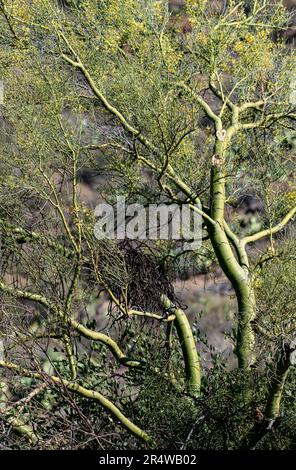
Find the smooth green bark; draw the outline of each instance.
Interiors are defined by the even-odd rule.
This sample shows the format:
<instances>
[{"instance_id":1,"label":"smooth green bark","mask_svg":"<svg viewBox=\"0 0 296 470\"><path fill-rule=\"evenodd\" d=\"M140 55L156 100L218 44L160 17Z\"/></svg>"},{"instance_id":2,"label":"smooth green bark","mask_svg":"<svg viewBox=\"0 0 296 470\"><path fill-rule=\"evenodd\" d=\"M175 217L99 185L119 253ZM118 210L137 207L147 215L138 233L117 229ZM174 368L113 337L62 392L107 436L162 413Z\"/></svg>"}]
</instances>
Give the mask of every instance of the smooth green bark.
<instances>
[{"instance_id":1,"label":"smooth green bark","mask_svg":"<svg viewBox=\"0 0 296 470\"><path fill-rule=\"evenodd\" d=\"M235 291L238 305L238 326L237 339L235 351L238 359L239 368L248 368L254 361L254 351L255 337L251 322L255 319L256 314L255 305L255 298L253 290L252 283L248 267L240 265L234 254L225 231L219 223L214 227L208 223L208 230L212 244L214 250L222 270L230 281Z\"/></svg>"},{"instance_id":2,"label":"smooth green bark","mask_svg":"<svg viewBox=\"0 0 296 470\"><path fill-rule=\"evenodd\" d=\"M175 315L175 324L182 349L185 366L186 379L187 381L189 394L194 397L198 397L200 393L201 379L201 368L199 355L197 349L191 327L187 317L183 310L174 306L172 302L163 294L161 299L165 309L169 311Z\"/></svg>"},{"instance_id":3,"label":"smooth green bark","mask_svg":"<svg viewBox=\"0 0 296 470\"><path fill-rule=\"evenodd\" d=\"M119 420L124 427L138 438L149 444L153 444L152 438L145 432L133 423L109 400L97 391L88 389L80 385L55 376L47 376L48 380L65 387L69 390L73 391L86 398L94 400L98 402L115 417ZM2 361L0 361L0 367L2 367L13 371L21 375L33 378L37 380L43 380L45 375L22 368L15 364Z\"/></svg>"},{"instance_id":4,"label":"smooth green bark","mask_svg":"<svg viewBox=\"0 0 296 470\"><path fill-rule=\"evenodd\" d=\"M230 142L231 132L218 128L215 149L215 153L212 159L211 178L211 206L210 213L211 217L216 223L214 226L208 222L207 226L212 245L222 270L230 281L235 291L238 305L238 326L236 346L235 350L238 360L238 364L240 368L249 368L254 361L254 353L255 337L252 326L252 322L255 318L256 314L255 305L255 298L250 275L247 255L244 247L232 232L224 221L225 197L225 185L224 164L228 146ZM231 243L234 245L237 256L235 256Z\"/></svg>"}]
</instances>

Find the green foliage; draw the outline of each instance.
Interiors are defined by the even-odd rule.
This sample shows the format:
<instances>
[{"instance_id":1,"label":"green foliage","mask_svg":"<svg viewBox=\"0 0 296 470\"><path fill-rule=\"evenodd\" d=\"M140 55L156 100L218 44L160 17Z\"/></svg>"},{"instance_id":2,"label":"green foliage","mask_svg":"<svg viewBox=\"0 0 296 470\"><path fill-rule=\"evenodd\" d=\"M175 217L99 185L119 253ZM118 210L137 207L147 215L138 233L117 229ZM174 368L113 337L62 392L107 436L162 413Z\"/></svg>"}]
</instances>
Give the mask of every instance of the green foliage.
<instances>
[{"instance_id":1,"label":"green foliage","mask_svg":"<svg viewBox=\"0 0 296 470\"><path fill-rule=\"evenodd\" d=\"M275 244L275 253L268 253L262 257L261 266L257 281L258 313L258 319L262 325L272 337L276 337L278 341L293 340L295 333L296 286L296 268L295 245L294 239L286 239L288 240Z\"/></svg>"},{"instance_id":2,"label":"green foliage","mask_svg":"<svg viewBox=\"0 0 296 470\"><path fill-rule=\"evenodd\" d=\"M281 342L294 340L296 298L295 243L275 241L271 234L261 257L251 255L251 267L246 264L248 257L234 237L226 236L222 221L214 222L215 230L208 225L214 201L213 179L215 162L222 162L215 149L222 148L222 128L238 131L225 142L225 173L215 184L225 179L226 202L236 214L228 222L242 237L270 227L295 206L295 157L292 144L294 134L290 84L295 68L295 55L279 34L287 26L288 16L280 2L254 1L248 14L239 1L229 1L224 14L211 11L209 1L186 1L190 33L184 35L175 17L170 15L166 1L100 0L59 1L41 0L0 0L0 77L4 82L4 103L0 105L1 133L0 189L1 269L1 331L8 360L41 376L17 369L19 378L7 371L0 374L11 393L1 404L11 401L14 417L21 404L13 402L29 395L40 381L47 385L20 410L24 418L36 425L40 438L34 448L140 448L151 444L140 443L121 427L122 422L93 400L73 393L66 383L56 383L51 374L100 393L152 436L160 448L237 449L252 428L256 408L263 411L275 371ZM181 346L174 332L170 347L165 328L170 311L162 307L161 294L176 302L171 279L207 271L214 266L214 251L239 296L255 289L258 295L257 319L247 318L246 326L256 327L258 358L253 370L229 371L221 358L212 354L212 370L203 372L201 398L193 399L187 395ZM84 170L92 172L98 177L96 203L103 199L113 203L117 195L125 195L130 202L194 202L200 197L203 209L205 244L197 252L181 254L178 243L166 242L138 246L98 241L93 234L95 219L92 205L82 200ZM292 447L291 429L295 428L295 372L290 370L275 431L257 443L259 448L284 449ZM238 198L250 192L262 202L264 214L242 221ZM26 448L24 435L17 441L3 411L5 447ZM229 276L229 259L239 268L239 282ZM110 346L113 336L123 350L115 354ZM219 248L228 247L232 256L226 260ZM136 367L126 367L127 358L136 361ZM240 126L236 127L234 108L240 116ZM225 237L221 240L214 239L220 229ZM231 331L231 337L237 341L239 334ZM207 340L194 333L200 343ZM241 311L236 320L240 329ZM129 309L137 309L134 318ZM215 194L224 194L224 187Z\"/></svg>"}]
</instances>

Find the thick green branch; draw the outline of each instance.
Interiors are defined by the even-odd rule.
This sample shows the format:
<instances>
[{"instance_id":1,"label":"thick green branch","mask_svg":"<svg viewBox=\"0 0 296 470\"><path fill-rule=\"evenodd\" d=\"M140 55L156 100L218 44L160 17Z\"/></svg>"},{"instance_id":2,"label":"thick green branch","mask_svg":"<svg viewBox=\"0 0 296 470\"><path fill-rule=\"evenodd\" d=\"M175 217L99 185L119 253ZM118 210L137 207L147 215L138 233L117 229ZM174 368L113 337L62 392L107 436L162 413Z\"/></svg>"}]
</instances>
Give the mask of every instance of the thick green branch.
<instances>
[{"instance_id":1,"label":"thick green branch","mask_svg":"<svg viewBox=\"0 0 296 470\"><path fill-rule=\"evenodd\" d=\"M80 70L86 79L95 96L99 99L105 108L109 112L120 121L124 128L136 139L140 142L153 154L159 157L162 157L161 153L157 147L152 144L142 133L128 122L120 111L113 106L103 94L94 81L90 73L69 43L64 34L60 33L60 37L63 39L74 58L73 60L65 54L62 54L62 58L72 66ZM185 195L195 204L199 202L197 196L193 194L189 187L176 175L170 164L167 164L165 170L168 176ZM196 99L206 112L208 116L215 121L218 129L222 127L220 118L213 112L208 104L200 97L196 95ZM162 175L163 170L158 168L152 163L143 157L139 157L139 161L141 161ZM204 211L200 211L200 215L209 219L209 216ZM182 87L187 87L187 91L194 93L191 89L184 84L181 84Z\"/></svg>"},{"instance_id":2,"label":"thick green branch","mask_svg":"<svg viewBox=\"0 0 296 470\"><path fill-rule=\"evenodd\" d=\"M249 368L254 361L254 350L255 336L253 330L252 323L255 318L255 301L248 265L248 261L242 248L239 244L236 248L240 250L237 260L230 245L227 235L232 238L234 234L229 232L223 221L223 226L217 224L214 228L208 223L208 230L213 247L221 268L232 284L236 294L238 305L238 330L237 341L235 350L240 368ZM234 243L238 243L237 238Z\"/></svg>"},{"instance_id":3,"label":"thick green branch","mask_svg":"<svg viewBox=\"0 0 296 470\"><path fill-rule=\"evenodd\" d=\"M182 82L181 82L177 84L179 85L178 86L191 95L194 99L202 108L205 112L208 117L216 124L216 128L218 129L222 128L222 125L220 117L216 114L215 113L210 106L202 97L195 93L196 92L189 87L189 86Z\"/></svg>"},{"instance_id":4,"label":"thick green branch","mask_svg":"<svg viewBox=\"0 0 296 470\"><path fill-rule=\"evenodd\" d=\"M246 237L241 240L241 243L244 245L255 242L267 236L273 235L277 233L283 229L294 216L296 213L296 205L294 208L290 210L288 214L282 219L282 221L273 227L264 230L254 234Z\"/></svg>"},{"instance_id":5,"label":"thick green branch","mask_svg":"<svg viewBox=\"0 0 296 470\"><path fill-rule=\"evenodd\" d=\"M98 392L86 388L76 383L73 383L59 377L46 375L48 374L33 372L23 368L13 363L9 363L4 361L0 361L0 367L13 371L19 375L33 378L37 380L42 380L46 379L54 383L62 386L71 391L75 392L81 396L85 397L85 398L94 400L98 402L107 410L121 422L126 429L138 438L149 444L153 443L151 437L128 419L113 403Z\"/></svg>"},{"instance_id":6,"label":"thick green branch","mask_svg":"<svg viewBox=\"0 0 296 470\"><path fill-rule=\"evenodd\" d=\"M246 123L240 123L239 126L240 129L244 129L246 130L250 129L254 129L267 126L270 122L274 121L274 122L278 121L282 119L287 119L296 120L296 114L294 113L284 112L286 113L273 113L266 115L265 115L260 119L257 121Z\"/></svg>"},{"instance_id":7,"label":"thick green branch","mask_svg":"<svg viewBox=\"0 0 296 470\"><path fill-rule=\"evenodd\" d=\"M169 315L168 317L164 317L158 314L148 312L144 312L136 310L129 310L128 313L128 315L133 316L141 316L147 318L153 319L167 323L169 323L175 320L175 315Z\"/></svg>"},{"instance_id":8,"label":"thick green branch","mask_svg":"<svg viewBox=\"0 0 296 470\"><path fill-rule=\"evenodd\" d=\"M120 363L130 367L136 367L142 363L139 361L130 360L123 352L114 340L113 340L108 336L102 333L91 330L78 322L69 316L64 317L64 312L51 302L44 296L30 292L12 288L0 282L0 290L17 298L30 300L44 306L63 320L64 320L75 330L88 339L104 343L110 350L115 357Z\"/></svg>"},{"instance_id":9,"label":"thick green branch","mask_svg":"<svg viewBox=\"0 0 296 470\"><path fill-rule=\"evenodd\" d=\"M199 396L200 392L201 381L200 360L191 327L184 311L179 308L175 307L173 303L164 295L162 295L161 300L165 309L175 316L175 324L178 334L180 343L182 348L185 365L186 376L187 380L189 393L195 397Z\"/></svg>"},{"instance_id":10,"label":"thick green branch","mask_svg":"<svg viewBox=\"0 0 296 470\"><path fill-rule=\"evenodd\" d=\"M0 412L3 416L6 422L12 427L14 431L22 436L23 436L33 444L36 444L38 440L38 437L30 424L26 424L22 419L15 416L7 415L6 415L0 411Z\"/></svg>"},{"instance_id":11,"label":"thick green branch","mask_svg":"<svg viewBox=\"0 0 296 470\"><path fill-rule=\"evenodd\" d=\"M74 58L74 60L67 55L63 53L61 55L64 60L74 67L81 71L86 80L90 87L96 97L101 102L105 109L118 119L125 129L131 134L149 150L155 155L159 155L160 153L158 149L139 131L128 122L121 112L112 105L97 86L88 70L81 60L77 53L76 53L63 33L59 33L59 36L66 44Z\"/></svg>"},{"instance_id":12,"label":"thick green branch","mask_svg":"<svg viewBox=\"0 0 296 470\"><path fill-rule=\"evenodd\" d=\"M230 228L226 221L224 219L224 227L227 237L231 242L232 244L235 249L240 265L241 266L249 267L249 262L247 254L245 249L241 242L241 241L236 235Z\"/></svg>"}]
</instances>

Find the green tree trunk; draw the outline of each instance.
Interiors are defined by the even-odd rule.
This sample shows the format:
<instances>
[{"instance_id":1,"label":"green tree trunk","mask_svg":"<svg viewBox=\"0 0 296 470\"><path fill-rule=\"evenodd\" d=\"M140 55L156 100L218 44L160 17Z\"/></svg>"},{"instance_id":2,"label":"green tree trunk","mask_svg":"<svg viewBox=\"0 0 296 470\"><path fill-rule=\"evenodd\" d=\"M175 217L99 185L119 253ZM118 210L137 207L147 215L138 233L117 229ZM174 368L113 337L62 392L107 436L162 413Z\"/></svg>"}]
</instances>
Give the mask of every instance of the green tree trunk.
<instances>
[{"instance_id":1,"label":"green tree trunk","mask_svg":"<svg viewBox=\"0 0 296 470\"><path fill-rule=\"evenodd\" d=\"M240 368L249 368L255 360L255 353L254 349L255 343L255 337L251 322L256 318L256 310L255 295L248 267L241 267L235 258L233 252L226 235L220 227L214 231L209 227L212 244L220 265L224 273L230 281L235 291L238 307L238 325L237 338L235 350L238 360L238 364Z\"/></svg>"},{"instance_id":2,"label":"green tree trunk","mask_svg":"<svg viewBox=\"0 0 296 470\"><path fill-rule=\"evenodd\" d=\"M236 348L235 352L237 356L239 368L248 368L255 362L255 335L253 330L252 323L256 316L256 307L254 291L249 278L247 281L242 281L236 291L238 306L238 324Z\"/></svg>"},{"instance_id":3,"label":"green tree trunk","mask_svg":"<svg viewBox=\"0 0 296 470\"><path fill-rule=\"evenodd\" d=\"M234 236L232 241L235 246L234 250L225 230L224 218L225 200L225 182L224 165L227 147L230 139L227 134L223 129L218 128L217 132L218 136L215 147L215 153L212 159L211 178L211 205L210 212L212 219L216 222L215 226L208 222L208 231L212 245L218 260L220 266L227 277L230 281L235 291L238 305L238 331L235 351L238 359L239 368L248 369L254 361L254 352L255 338L252 326L252 322L256 317L255 297L249 270L249 264L247 255L245 250L238 239Z\"/></svg>"},{"instance_id":4,"label":"green tree trunk","mask_svg":"<svg viewBox=\"0 0 296 470\"><path fill-rule=\"evenodd\" d=\"M186 380L187 382L189 394L194 397L198 397L200 393L201 379L201 374L200 369L201 369L199 356L190 324L186 315L183 310L174 306L172 302L163 294L161 299L165 309L175 315L175 324L177 331L183 354L185 365Z\"/></svg>"}]
</instances>

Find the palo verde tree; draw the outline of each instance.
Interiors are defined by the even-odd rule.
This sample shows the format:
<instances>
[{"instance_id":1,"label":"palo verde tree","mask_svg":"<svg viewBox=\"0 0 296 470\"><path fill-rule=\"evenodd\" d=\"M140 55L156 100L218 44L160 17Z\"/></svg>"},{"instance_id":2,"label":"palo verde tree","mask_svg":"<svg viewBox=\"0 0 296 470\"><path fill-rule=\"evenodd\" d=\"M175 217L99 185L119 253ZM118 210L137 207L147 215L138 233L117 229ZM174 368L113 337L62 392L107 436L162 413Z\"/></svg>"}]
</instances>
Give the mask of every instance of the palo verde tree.
<instances>
[{"instance_id":1,"label":"palo verde tree","mask_svg":"<svg viewBox=\"0 0 296 470\"><path fill-rule=\"evenodd\" d=\"M290 22L282 2L262 0L247 2L228 1L221 11L212 11L208 0L186 1L186 12L190 26L186 35L178 29L179 22L171 15L166 1L96 0L58 2L47 0L0 1L1 47L0 75L4 82L5 100L2 106L1 155L1 267L2 329L4 356L0 363L3 374L2 414L13 427L34 443L39 438L20 412L15 415L7 397L12 373L41 383L17 407L53 385L98 402L137 437L152 445L154 439L125 416L122 409L91 386L79 369L80 338L107 346L119 364L132 370L142 366L142 357L131 357L109 336L86 325L83 318L87 306L100 290L106 293L117 318L129 325L132 318L139 317L176 327L184 361L187 387L183 392L198 407L202 400L200 357L187 316L177 303L168 279L144 255L138 264L144 268L135 293L135 278L139 277L128 264L126 255L117 244L98 243L93 234L95 220L91 210L82 203L79 192L79 177L82 168L108 168L109 197L119 194L143 198L148 202L163 201L179 204L187 203L202 218L204 238L234 290L237 301L235 348L240 376L245 378L243 390L237 391L239 403L247 407L253 396L249 379L272 367L272 378L264 388L265 411L239 445L255 447L272 427L279 415L287 377L294 360L295 332L293 321L295 298L291 297L291 308L274 311L272 316L265 315L269 293L262 288L275 279L268 273L280 266L283 251L276 236L284 232L296 214L295 158L291 144L296 116L291 85L295 71L295 53L285 44L282 33ZM237 219L239 197L250 191L262 200L264 207L259 230L241 226ZM53 373L44 371L40 359L46 357L46 345L52 338L64 347L65 367ZM39 315L38 330L27 333L26 324ZM251 247L262 239L266 244L257 257ZM262 341L269 343L268 354L262 359ZM283 287L280 307L287 301ZM286 289L289 282L287 274L281 281ZM152 274L149 279L143 275L150 269ZM258 290L260 303L255 302Z\"/></svg>"}]
</instances>

